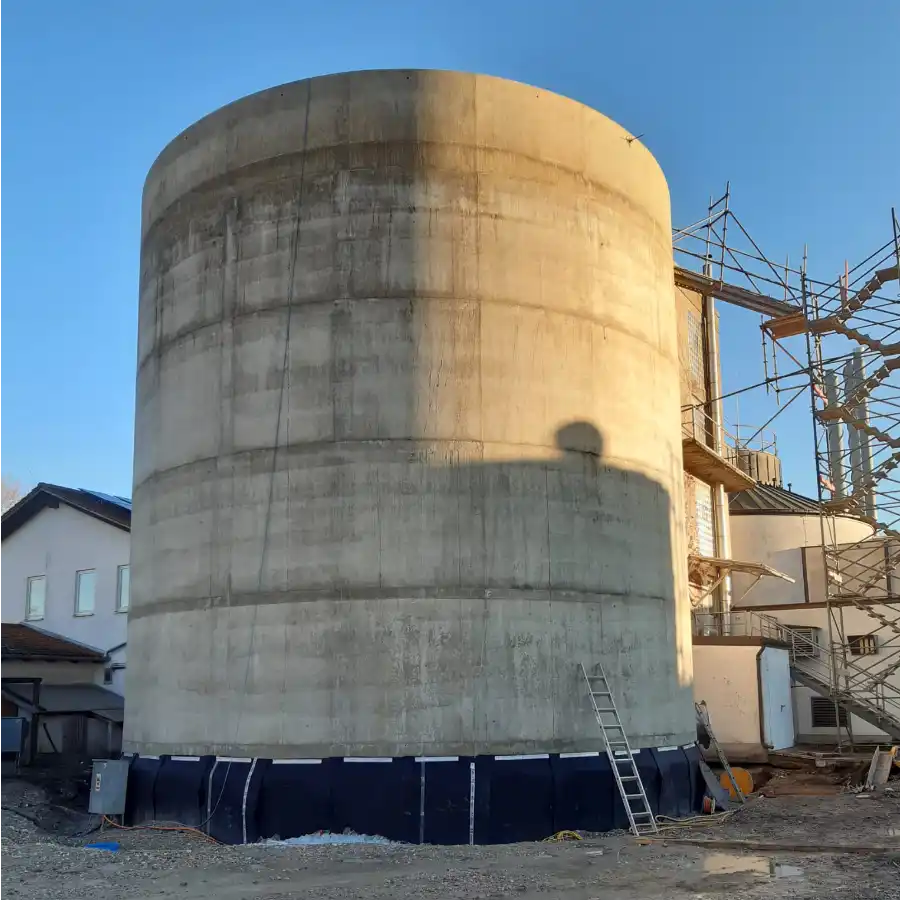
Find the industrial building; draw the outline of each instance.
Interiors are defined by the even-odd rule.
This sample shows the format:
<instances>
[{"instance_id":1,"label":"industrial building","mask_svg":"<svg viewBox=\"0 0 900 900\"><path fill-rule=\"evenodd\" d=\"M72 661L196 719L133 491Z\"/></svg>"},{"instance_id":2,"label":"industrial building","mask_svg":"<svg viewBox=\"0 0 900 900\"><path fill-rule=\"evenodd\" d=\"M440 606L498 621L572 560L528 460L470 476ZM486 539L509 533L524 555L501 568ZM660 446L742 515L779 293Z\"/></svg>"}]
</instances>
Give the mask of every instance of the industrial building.
<instances>
[{"instance_id":1,"label":"industrial building","mask_svg":"<svg viewBox=\"0 0 900 900\"><path fill-rule=\"evenodd\" d=\"M485 76L429 71L378 71L329 76L275 87L215 111L171 142L148 174L143 197L131 597L124 747L132 755L129 817L177 819L231 841L343 828L415 842L485 842L540 838L564 828L603 830L627 824L603 733L592 711L581 670L602 664L652 812L679 816L697 809L702 793L695 733L692 621L708 613L720 639L730 641L734 577L785 579L777 566L733 554L728 496L755 488L748 448L728 443L722 421L715 298L790 319L797 307L715 280L707 249L700 272L673 265L669 191L658 164L639 141L595 110L540 89ZM773 658L788 660L789 647L781 633Z\"/></svg>"},{"instance_id":2,"label":"industrial building","mask_svg":"<svg viewBox=\"0 0 900 900\"><path fill-rule=\"evenodd\" d=\"M719 298L762 314L764 386L774 391L779 408L764 426L724 440L726 456L754 478L754 487L731 495L729 522L729 598L720 604L694 605L695 692L713 696L719 736L733 758L759 760L791 743L852 747L900 739L900 432L897 408L900 386L900 302L895 296L900 268L900 222L892 209L890 237L870 255L829 282L810 276L805 250L800 268L772 264L728 209L728 190L696 227L674 232L675 258L702 260L704 276L719 275L711 291ZM818 497L808 498L784 489L776 446L766 430L784 409L806 398L814 437L808 466L816 475ZM746 240L741 250L725 236L736 228ZM676 268L676 282L704 277ZM742 281L748 288L727 283L726 277ZM779 711L792 710L792 724Z\"/></svg>"}]
</instances>

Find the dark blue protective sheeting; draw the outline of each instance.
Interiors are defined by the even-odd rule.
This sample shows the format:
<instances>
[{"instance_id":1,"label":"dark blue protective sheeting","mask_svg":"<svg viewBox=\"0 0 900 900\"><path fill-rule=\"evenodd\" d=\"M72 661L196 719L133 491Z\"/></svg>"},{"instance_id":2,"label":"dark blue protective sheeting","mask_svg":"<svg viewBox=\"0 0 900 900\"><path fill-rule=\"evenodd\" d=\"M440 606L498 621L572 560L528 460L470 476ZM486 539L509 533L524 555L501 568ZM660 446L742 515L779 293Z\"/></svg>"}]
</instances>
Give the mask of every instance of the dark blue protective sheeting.
<instances>
[{"instance_id":1,"label":"dark blue protective sheeting","mask_svg":"<svg viewBox=\"0 0 900 900\"><path fill-rule=\"evenodd\" d=\"M338 766L338 760L328 759L319 762L273 762L266 770L261 789L258 813L259 832L263 838L290 838L325 830L335 830L332 791L333 775Z\"/></svg>"},{"instance_id":2,"label":"dark blue protective sheeting","mask_svg":"<svg viewBox=\"0 0 900 900\"><path fill-rule=\"evenodd\" d=\"M214 757L209 756L191 760L164 756L160 760L160 765L154 787L155 817L157 821L174 822L195 827L201 826L203 820L202 809L205 804L205 800L209 771L213 763Z\"/></svg>"},{"instance_id":3,"label":"dark blue protective sheeting","mask_svg":"<svg viewBox=\"0 0 900 900\"><path fill-rule=\"evenodd\" d=\"M152 821L156 818L154 796L156 779L162 763L159 758L142 757L136 756L130 765L126 795L126 803L125 822L132 825Z\"/></svg>"},{"instance_id":4,"label":"dark blue protective sheeting","mask_svg":"<svg viewBox=\"0 0 900 900\"><path fill-rule=\"evenodd\" d=\"M569 830L606 831L614 828L614 805L618 798L610 764L605 752L598 755L573 757L551 757L551 768L553 775L553 831Z\"/></svg>"},{"instance_id":5,"label":"dark blue protective sheeting","mask_svg":"<svg viewBox=\"0 0 900 900\"><path fill-rule=\"evenodd\" d=\"M658 814L676 818L689 816L692 812L690 766L681 747L674 747L670 749L654 749L650 751L656 763L660 776L659 803Z\"/></svg>"},{"instance_id":6,"label":"dark blue protective sheeting","mask_svg":"<svg viewBox=\"0 0 900 900\"><path fill-rule=\"evenodd\" d=\"M420 778L419 766L413 757L405 757L386 762L349 762L345 759L336 764L332 794L334 806L335 830L350 829L359 834L380 835L392 840L414 843L419 842Z\"/></svg>"},{"instance_id":7,"label":"dark blue protective sheeting","mask_svg":"<svg viewBox=\"0 0 900 900\"><path fill-rule=\"evenodd\" d=\"M486 842L495 843L540 840L553 834L553 777L549 757L531 758L495 757L490 766L482 763L483 757L478 757L476 764L476 797L485 786L482 781L482 771L486 772L490 793Z\"/></svg>"},{"instance_id":8,"label":"dark blue protective sheeting","mask_svg":"<svg viewBox=\"0 0 900 900\"><path fill-rule=\"evenodd\" d=\"M629 826L606 753L593 756L509 758L491 756L422 762L409 757L384 761L349 762L335 757L315 763L199 759L195 760L133 758L127 794L126 822L135 823L164 819L205 826L216 839L228 843L254 842L261 837L293 837L321 830L353 831L411 843L467 843L469 839L470 764L475 764L474 842L501 843L541 839L563 829L601 831ZM654 814L684 816L700 810L704 791L697 745L671 750L643 749L633 756Z\"/></svg>"},{"instance_id":9,"label":"dark blue protective sheeting","mask_svg":"<svg viewBox=\"0 0 900 900\"><path fill-rule=\"evenodd\" d=\"M702 804L705 791L705 783L699 767L701 752L696 743L682 748L688 762L690 781L690 794L692 813L702 812Z\"/></svg>"},{"instance_id":10,"label":"dark blue protective sheeting","mask_svg":"<svg viewBox=\"0 0 900 900\"><path fill-rule=\"evenodd\" d=\"M446 760L421 762L425 772L424 823L423 837L425 843L440 844L467 844L469 840L470 774L470 764L474 762L474 758L462 758L457 761Z\"/></svg>"},{"instance_id":11,"label":"dark blue protective sheeting","mask_svg":"<svg viewBox=\"0 0 900 900\"><path fill-rule=\"evenodd\" d=\"M219 759L212 769L207 802L210 811L203 816L204 820L209 817L207 828L209 834L226 844L253 843L259 838L257 814L260 791L270 760L238 761Z\"/></svg>"},{"instance_id":12,"label":"dark blue protective sheeting","mask_svg":"<svg viewBox=\"0 0 900 900\"><path fill-rule=\"evenodd\" d=\"M646 748L633 751L635 762L654 816L659 814L659 806L661 782L660 772L651 749Z\"/></svg>"}]
</instances>

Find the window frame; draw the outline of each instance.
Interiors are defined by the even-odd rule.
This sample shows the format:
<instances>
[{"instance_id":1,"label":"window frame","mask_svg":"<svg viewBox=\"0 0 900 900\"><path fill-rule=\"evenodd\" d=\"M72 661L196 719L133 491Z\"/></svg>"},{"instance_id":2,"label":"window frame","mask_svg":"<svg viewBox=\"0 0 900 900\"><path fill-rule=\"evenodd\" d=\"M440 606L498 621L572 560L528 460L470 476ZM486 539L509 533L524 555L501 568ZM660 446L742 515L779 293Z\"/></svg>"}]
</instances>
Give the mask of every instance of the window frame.
<instances>
[{"instance_id":1,"label":"window frame","mask_svg":"<svg viewBox=\"0 0 900 900\"><path fill-rule=\"evenodd\" d=\"M695 480L694 487L694 513L696 528L697 549L700 556L716 557L715 531L713 494L711 486L699 480Z\"/></svg>"},{"instance_id":2,"label":"window frame","mask_svg":"<svg viewBox=\"0 0 900 900\"><path fill-rule=\"evenodd\" d=\"M76 570L74 608L73 615L76 617L86 617L94 615L96 610L97 569L93 568L81 570ZM81 580L83 576L88 574L93 575L93 590L92 605L90 611L83 611L79 609L79 603Z\"/></svg>"},{"instance_id":3,"label":"window frame","mask_svg":"<svg viewBox=\"0 0 900 900\"><path fill-rule=\"evenodd\" d=\"M116 594L115 603L115 612L120 613L127 614L130 608L130 563L117 566ZM122 606L122 583L123 571L128 571L128 594L126 603Z\"/></svg>"},{"instance_id":4,"label":"window frame","mask_svg":"<svg viewBox=\"0 0 900 900\"><path fill-rule=\"evenodd\" d=\"M25 621L41 621L45 618L46 612L46 601L47 587L46 574L30 576L26 577ZM31 607L31 596L32 584L37 581L42 581L44 586L42 607L40 615L32 615L30 611Z\"/></svg>"},{"instance_id":5,"label":"window frame","mask_svg":"<svg viewBox=\"0 0 900 900\"><path fill-rule=\"evenodd\" d=\"M692 384L706 386L706 378L704 352L704 343L703 320L702 312L691 309L687 310L688 376Z\"/></svg>"},{"instance_id":6,"label":"window frame","mask_svg":"<svg viewBox=\"0 0 900 900\"><path fill-rule=\"evenodd\" d=\"M833 718L835 710L834 703L832 699L811 694L809 698L810 704L810 723L812 728L839 728L844 729L848 728L849 717L847 711L842 707L838 707L837 721ZM822 724L822 717L819 711L823 713L826 709L830 710L827 723Z\"/></svg>"},{"instance_id":7,"label":"window frame","mask_svg":"<svg viewBox=\"0 0 900 900\"><path fill-rule=\"evenodd\" d=\"M878 641L876 635L869 633L870 634L847 635L847 646L851 655L856 656L878 655Z\"/></svg>"}]
</instances>

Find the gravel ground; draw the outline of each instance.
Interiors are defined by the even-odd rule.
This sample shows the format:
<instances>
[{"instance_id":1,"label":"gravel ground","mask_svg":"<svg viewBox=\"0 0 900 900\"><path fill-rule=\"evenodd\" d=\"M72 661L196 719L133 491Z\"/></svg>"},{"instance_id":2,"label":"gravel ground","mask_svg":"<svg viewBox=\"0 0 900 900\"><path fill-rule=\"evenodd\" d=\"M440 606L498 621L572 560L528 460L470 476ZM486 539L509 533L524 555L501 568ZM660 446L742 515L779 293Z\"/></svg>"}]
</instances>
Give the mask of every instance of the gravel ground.
<instances>
[{"instance_id":1,"label":"gravel ground","mask_svg":"<svg viewBox=\"0 0 900 900\"><path fill-rule=\"evenodd\" d=\"M394 846L232 847L213 845L197 835L143 830L85 833L94 823L86 816L48 807L39 790L15 781L3 781L2 871L7 897L40 900L118 900L122 898L254 900L377 898L486 900L503 897L578 900L617 900L703 898L835 898L839 900L877 900L900 897L900 793L884 792L876 796L786 797L754 800L724 824L710 828L673 830L660 837L850 844L883 848L871 853L811 854L709 849L664 842L643 847L624 834L591 837L579 842L468 847ZM120 841L117 854L85 849L84 843L100 838ZM18 807L29 819L9 810Z\"/></svg>"}]
</instances>

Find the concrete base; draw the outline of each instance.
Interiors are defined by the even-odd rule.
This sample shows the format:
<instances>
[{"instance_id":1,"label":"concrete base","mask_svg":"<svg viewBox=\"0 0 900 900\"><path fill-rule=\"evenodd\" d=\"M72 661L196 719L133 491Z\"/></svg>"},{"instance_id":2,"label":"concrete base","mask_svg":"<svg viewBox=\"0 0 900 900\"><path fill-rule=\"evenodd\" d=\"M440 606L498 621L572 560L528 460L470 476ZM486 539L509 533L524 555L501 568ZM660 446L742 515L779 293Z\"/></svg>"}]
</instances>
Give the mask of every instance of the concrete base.
<instances>
[{"instance_id":1,"label":"concrete base","mask_svg":"<svg viewBox=\"0 0 900 900\"><path fill-rule=\"evenodd\" d=\"M377 835L405 843L460 844L541 840L563 829L603 831L629 827L606 754L591 752L582 754L541 754L517 756L356 758L277 760L216 757L132 756L126 820L131 824L163 819L200 827L224 843L250 843L265 839L294 837L322 830ZM699 811L704 789L699 769L700 752L696 744L633 751L653 813L680 818Z\"/></svg>"}]
</instances>

